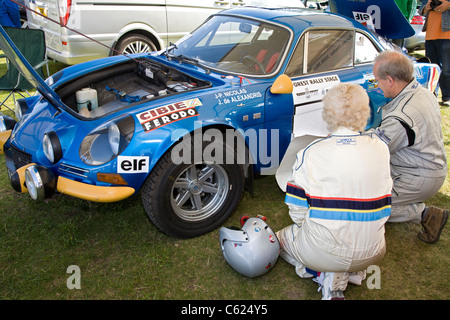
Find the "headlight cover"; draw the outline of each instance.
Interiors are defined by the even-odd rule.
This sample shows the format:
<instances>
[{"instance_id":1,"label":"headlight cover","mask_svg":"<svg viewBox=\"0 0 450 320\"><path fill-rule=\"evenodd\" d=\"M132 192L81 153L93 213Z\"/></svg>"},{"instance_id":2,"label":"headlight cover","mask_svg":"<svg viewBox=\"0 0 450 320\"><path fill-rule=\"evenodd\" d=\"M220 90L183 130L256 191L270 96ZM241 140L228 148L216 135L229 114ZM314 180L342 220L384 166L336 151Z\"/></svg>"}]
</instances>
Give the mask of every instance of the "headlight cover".
<instances>
[{"instance_id":1,"label":"headlight cover","mask_svg":"<svg viewBox=\"0 0 450 320\"><path fill-rule=\"evenodd\" d=\"M131 115L126 116L126 117L114 120L103 125L95 129L84 138L81 144L79 152L80 157L83 162L88 165L95 166L101 165L110 161L119 155L128 145L131 140L134 133L134 121Z\"/></svg>"},{"instance_id":2,"label":"headlight cover","mask_svg":"<svg viewBox=\"0 0 450 320\"><path fill-rule=\"evenodd\" d=\"M28 105L25 99L17 99L15 103L15 115L18 120L21 120L23 116L23 115L28 109Z\"/></svg>"},{"instance_id":3,"label":"headlight cover","mask_svg":"<svg viewBox=\"0 0 450 320\"><path fill-rule=\"evenodd\" d=\"M53 164L57 163L62 157L63 156L62 151L61 145L59 139L57 135L54 131L51 131L44 134L43 143L43 150L45 155L49 161Z\"/></svg>"}]
</instances>

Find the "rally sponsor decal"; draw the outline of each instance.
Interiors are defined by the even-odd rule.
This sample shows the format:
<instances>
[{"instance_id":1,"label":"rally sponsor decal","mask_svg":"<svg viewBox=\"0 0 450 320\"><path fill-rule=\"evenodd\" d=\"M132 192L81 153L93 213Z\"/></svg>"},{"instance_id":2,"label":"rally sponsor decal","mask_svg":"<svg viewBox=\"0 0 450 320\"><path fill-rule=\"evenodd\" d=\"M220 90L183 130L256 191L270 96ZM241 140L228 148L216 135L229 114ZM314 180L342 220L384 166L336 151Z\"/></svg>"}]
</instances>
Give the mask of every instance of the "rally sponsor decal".
<instances>
[{"instance_id":1,"label":"rally sponsor decal","mask_svg":"<svg viewBox=\"0 0 450 320\"><path fill-rule=\"evenodd\" d=\"M147 156L118 156L118 161L117 172L120 173L148 173L149 171L149 157Z\"/></svg>"},{"instance_id":2,"label":"rally sponsor decal","mask_svg":"<svg viewBox=\"0 0 450 320\"><path fill-rule=\"evenodd\" d=\"M353 18L357 21L364 25L366 27L374 31L375 31L375 27L373 21L374 19L370 13L364 12L354 12L353 10Z\"/></svg>"},{"instance_id":3,"label":"rally sponsor decal","mask_svg":"<svg viewBox=\"0 0 450 320\"><path fill-rule=\"evenodd\" d=\"M295 105L316 101L320 101L324 97L328 90L328 89L341 82L338 75L328 75L330 76L325 76L310 78L299 80L293 80L293 96Z\"/></svg>"},{"instance_id":4,"label":"rally sponsor decal","mask_svg":"<svg viewBox=\"0 0 450 320\"><path fill-rule=\"evenodd\" d=\"M171 104L162 106L137 114L137 118L145 131L148 132L157 128L174 122L180 120L195 116L199 116L196 107L202 105L201 101L197 98L193 99L187 100Z\"/></svg>"},{"instance_id":5,"label":"rally sponsor decal","mask_svg":"<svg viewBox=\"0 0 450 320\"><path fill-rule=\"evenodd\" d=\"M327 126L322 117L323 104L322 100L330 88L341 82L338 74L331 74L333 75L322 76L297 80L293 80L293 98L295 107L293 121L293 133L294 137L306 135L322 137L328 134Z\"/></svg>"}]
</instances>

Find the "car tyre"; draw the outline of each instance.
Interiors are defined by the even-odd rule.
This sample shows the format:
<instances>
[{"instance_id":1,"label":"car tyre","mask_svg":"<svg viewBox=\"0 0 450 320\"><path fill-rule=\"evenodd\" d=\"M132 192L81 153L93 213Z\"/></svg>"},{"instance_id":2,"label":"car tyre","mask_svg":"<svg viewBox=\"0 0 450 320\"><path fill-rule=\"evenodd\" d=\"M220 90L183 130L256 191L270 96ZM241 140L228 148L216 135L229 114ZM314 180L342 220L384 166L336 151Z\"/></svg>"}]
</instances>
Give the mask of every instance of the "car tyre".
<instances>
[{"instance_id":1,"label":"car tyre","mask_svg":"<svg viewBox=\"0 0 450 320\"><path fill-rule=\"evenodd\" d=\"M194 154L201 152L212 143L189 138L181 141L161 158L145 182L141 190L143 206L150 221L166 234L178 238L192 238L212 231L221 226L234 211L241 199L244 189L244 167L236 161L230 164L217 161L212 163L203 160L194 164ZM190 144L192 150L190 158L193 162L177 164L172 160L172 151L182 149ZM237 158L235 150L225 144L223 148L222 160L230 159L230 155L235 161Z\"/></svg>"},{"instance_id":2,"label":"car tyre","mask_svg":"<svg viewBox=\"0 0 450 320\"><path fill-rule=\"evenodd\" d=\"M157 49L156 45L147 37L143 35L139 34L130 34L121 39L116 46L116 50L115 54L127 54L142 53L156 51Z\"/></svg>"}]
</instances>

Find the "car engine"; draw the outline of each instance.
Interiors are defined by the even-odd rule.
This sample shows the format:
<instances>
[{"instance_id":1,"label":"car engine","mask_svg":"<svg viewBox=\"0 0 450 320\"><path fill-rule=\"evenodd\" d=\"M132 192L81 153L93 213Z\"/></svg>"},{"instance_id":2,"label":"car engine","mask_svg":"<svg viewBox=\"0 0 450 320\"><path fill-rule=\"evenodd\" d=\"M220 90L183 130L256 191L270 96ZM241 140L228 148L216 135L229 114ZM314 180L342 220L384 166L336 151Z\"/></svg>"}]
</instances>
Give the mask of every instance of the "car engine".
<instances>
[{"instance_id":1,"label":"car engine","mask_svg":"<svg viewBox=\"0 0 450 320\"><path fill-rule=\"evenodd\" d=\"M100 117L115 111L133 106L169 95L173 95L188 91L211 86L211 83L194 78L169 67L144 58L139 60L131 60L128 62L111 67L99 70L80 78L76 79L57 88L56 91L59 95L64 103L81 116L88 118L93 118Z\"/></svg>"}]
</instances>

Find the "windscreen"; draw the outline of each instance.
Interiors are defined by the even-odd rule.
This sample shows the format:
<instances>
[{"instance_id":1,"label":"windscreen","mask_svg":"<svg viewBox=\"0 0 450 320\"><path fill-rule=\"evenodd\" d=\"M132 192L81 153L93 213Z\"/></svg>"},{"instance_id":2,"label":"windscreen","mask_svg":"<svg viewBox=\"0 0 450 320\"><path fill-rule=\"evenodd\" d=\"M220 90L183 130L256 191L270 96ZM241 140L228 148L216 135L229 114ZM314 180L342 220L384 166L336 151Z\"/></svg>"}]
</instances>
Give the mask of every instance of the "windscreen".
<instances>
[{"instance_id":1,"label":"windscreen","mask_svg":"<svg viewBox=\"0 0 450 320\"><path fill-rule=\"evenodd\" d=\"M266 75L274 72L278 69L289 40L290 34L288 30L279 26L258 21L235 17L227 16L214 16L206 22L192 33L179 40L171 53L175 56L184 56L195 60L199 63L210 68L233 73L240 73L248 75Z\"/></svg>"}]
</instances>

